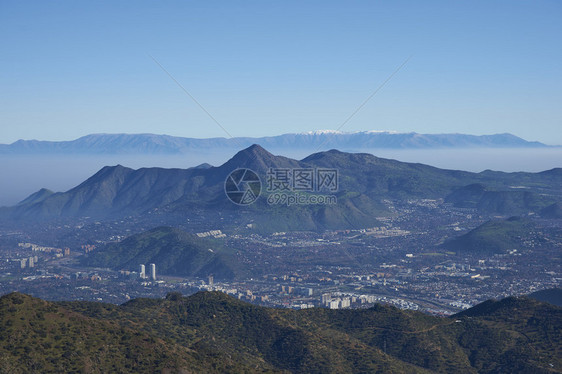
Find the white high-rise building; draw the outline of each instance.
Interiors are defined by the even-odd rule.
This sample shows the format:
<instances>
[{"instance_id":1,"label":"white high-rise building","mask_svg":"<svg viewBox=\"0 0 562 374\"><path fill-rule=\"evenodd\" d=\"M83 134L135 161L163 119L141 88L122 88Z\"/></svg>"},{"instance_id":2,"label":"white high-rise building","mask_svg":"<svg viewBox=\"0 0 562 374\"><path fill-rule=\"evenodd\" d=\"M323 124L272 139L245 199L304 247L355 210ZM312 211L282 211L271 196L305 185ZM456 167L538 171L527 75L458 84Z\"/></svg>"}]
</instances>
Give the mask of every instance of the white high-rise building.
<instances>
[{"instance_id":1,"label":"white high-rise building","mask_svg":"<svg viewBox=\"0 0 562 374\"><path fill-rule=\"evenodd\" d=\"M145 267L145 265L144 264L140 264L139 269L139 277L143 279L146 278Z\"/></svg>"},{"instance_id":2,"label":"white high-rise building","mask_svg":"<svg viewBox=\"0 0 562 374\"><path fill-rule=\"evenodd\" d=\"M153 263L151 263L150 266L150 276L151 280L156 280L156 265Z\"/></svg>"}]
</instances>

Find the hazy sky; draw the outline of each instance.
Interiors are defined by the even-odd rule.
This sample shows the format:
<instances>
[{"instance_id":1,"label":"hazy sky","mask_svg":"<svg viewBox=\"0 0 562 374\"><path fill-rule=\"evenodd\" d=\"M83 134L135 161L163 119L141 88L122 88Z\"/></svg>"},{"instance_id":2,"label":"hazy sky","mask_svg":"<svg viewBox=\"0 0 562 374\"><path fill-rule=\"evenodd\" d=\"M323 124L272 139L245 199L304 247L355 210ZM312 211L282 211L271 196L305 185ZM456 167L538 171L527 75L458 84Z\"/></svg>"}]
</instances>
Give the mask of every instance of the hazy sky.
<instances>
[{"instance_id":1,"label":"hazy sky","mask_svg":"<svg viewBox=\"0 0 562 374\"><path fill-rule=\"evenodd\" d=\"M153 55L233 136L261 136L339 127L344 120L409 57L413 57L342 130L346 131L377 130L415 131L422 133L458 132L475 134L508 133L550 144L562 144L562 3L558 1L352 1L35 1L0 1L0 143L10 143L18 139L67 140L98 132L156 133L190 137L227 136L148 56Z\"/></svg>"}]
</instances>

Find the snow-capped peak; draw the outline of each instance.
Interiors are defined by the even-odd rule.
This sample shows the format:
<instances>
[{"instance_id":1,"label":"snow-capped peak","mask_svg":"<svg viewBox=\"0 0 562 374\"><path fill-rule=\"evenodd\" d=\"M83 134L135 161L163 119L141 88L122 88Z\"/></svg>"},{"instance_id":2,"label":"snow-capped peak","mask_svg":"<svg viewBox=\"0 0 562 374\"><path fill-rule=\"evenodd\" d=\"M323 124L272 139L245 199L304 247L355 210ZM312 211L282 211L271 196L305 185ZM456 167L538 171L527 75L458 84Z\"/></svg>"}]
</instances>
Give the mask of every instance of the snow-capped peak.
<instances>
[{"instance_id":1,"label":"snow-capped peak","mask_svg":"<svg viewBox=\"0 0 562 374\"><path fill-rule=\"evenodd\" d=\"M336 130L331 130L325 129L327 130L317 130L300 133L300 134L305 135L313 135L332 134L343 134L343 132Z\"/></svg>"}]
</instances>

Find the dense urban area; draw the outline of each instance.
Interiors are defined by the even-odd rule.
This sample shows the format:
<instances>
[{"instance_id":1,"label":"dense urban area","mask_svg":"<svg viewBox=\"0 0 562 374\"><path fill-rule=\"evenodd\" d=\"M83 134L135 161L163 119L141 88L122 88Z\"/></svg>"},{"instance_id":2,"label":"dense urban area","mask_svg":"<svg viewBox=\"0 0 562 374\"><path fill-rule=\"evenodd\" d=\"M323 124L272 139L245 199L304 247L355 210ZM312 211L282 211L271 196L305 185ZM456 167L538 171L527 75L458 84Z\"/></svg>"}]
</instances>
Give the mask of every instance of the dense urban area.
<instances>
[{"instance_id":1,"label":"dense urban area","mask_svg":"<svg viewBox=\"0 0 562 374\"><path fill-rule=\"evenodd\" d=\"M154 216L149 220L139 216L117 221L96 221L86 218L71 222L29 225L24 229L3 228L0 234L0 294L16 290L50 300L87 300L117 303L140 297L162 297L174 290L187 295L203 290L219 290L243 300L262 305L297 309L320 307L335 309L368 307L376 303L388 303L403 309L421 310L436 315L448 315L467 308L488 299L529 293L537 290L561 286L562 272L559 255L562 245L562 221L529 217L540 228L519 239L519 245L496 253L453 251L442 245L449 239L460 236L490 220L508 218L484 216L474 210L455 208L441 200L420 199L404 201L384 201L387 206L400 213L388 218L381 218L379 226L368 229L315 232L278 232L268 235L261 235L253 231L251 223L237 222L237 229L219 229L229 217L192 215L188 220L175 221L168 216L160 223L180 228L199 237L215 238L229 248L235 249L238 260L250 269L246 278L227 281L216 279L212 273L202 277L183 277L160 274L158 264L139 264L134 267L119 269L84 267L79 259L98 250L108 243L119 242L131 235L154 227Z\"/></svg>"}]
</instances>

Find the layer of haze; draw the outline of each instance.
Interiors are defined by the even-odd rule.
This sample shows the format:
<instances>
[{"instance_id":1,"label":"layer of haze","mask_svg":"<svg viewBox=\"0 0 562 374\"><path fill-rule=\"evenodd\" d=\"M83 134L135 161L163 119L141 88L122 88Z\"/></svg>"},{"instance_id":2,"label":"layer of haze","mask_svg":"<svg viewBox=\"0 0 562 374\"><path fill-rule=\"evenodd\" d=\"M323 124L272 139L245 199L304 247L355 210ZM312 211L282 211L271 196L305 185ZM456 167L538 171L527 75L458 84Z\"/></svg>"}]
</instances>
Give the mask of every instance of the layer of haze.
<instances>
[{"instance_id":1,"label":"layer of haze","mask_svg":"<svg viewBox=\"0 0 562 374\"><path fill-rule=\"evenodd\" d=\"M65 191L81 183L104 166L120 164L132 168L151 167L186 168L196 166L205 162L217 166L223 163L234 155L231 151L222 153L208 153L200 152L178 156L98 156L94 157L80 156L59 157L15 156L0 156L0 206L13 205L42 188L47 188L56 192ZM483 149L439 150L363 150L363 152L372 153L379 157L391 158L407 162L418 162L448 169L457 169L478 172L487 169L506 171L525 171L536 172L562 166L562 147L542 149ZM269 150L276 154L301 159L309 155L313 150L286 151L278 150Z\"/></svg>"}]
</instances>

